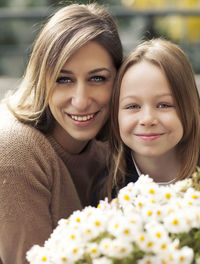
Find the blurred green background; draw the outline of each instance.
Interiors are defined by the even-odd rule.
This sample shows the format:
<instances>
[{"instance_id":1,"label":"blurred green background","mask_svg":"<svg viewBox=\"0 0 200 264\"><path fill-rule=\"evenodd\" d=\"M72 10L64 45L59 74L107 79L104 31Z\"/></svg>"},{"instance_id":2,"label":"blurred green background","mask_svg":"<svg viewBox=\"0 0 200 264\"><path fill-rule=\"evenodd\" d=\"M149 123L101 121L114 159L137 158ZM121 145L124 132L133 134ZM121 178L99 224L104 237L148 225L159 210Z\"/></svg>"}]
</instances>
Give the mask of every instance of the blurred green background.
<instances>
[{"instance_id":1,"label":"blurred green background","mask_svg":"<svg viewBox=\"0 0 200 264\"><path fill-rule=\"evenodd\" d=\"M137 45L141 40L161 36L171 40L181 46L188 55L196 74L200 74L200 0L111 0L107 1L103 0L97 2L106 6L113 15L118 25L125 55ZM57 9L65 5L72 3L82 3L95 2L91 0L74 1L44 0L0 0L0 78L20 78L25 70L32 48L33 43L36 36L41 27L48 17Z\"/></svg>"}]
</instances>

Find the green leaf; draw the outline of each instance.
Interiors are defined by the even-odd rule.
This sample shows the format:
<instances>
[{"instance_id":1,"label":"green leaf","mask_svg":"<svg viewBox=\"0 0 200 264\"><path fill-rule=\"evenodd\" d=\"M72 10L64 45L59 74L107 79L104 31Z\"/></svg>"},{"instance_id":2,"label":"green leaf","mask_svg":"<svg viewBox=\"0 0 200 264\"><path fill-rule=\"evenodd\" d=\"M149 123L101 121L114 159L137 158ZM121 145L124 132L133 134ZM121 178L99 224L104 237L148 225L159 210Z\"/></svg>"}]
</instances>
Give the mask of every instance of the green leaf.
<instances>
[{"instance_id":1,"label":"green leaf","mask_svg":"<svg viewBox=\"0 0 200 264\"><path fill-rule=\"evenodd\" d=\"M197 167L196 170L192 175L192 183L193 181L192 186L192 187L198 191L200 191L200 167Z\"/></svg>"}]
</instances>

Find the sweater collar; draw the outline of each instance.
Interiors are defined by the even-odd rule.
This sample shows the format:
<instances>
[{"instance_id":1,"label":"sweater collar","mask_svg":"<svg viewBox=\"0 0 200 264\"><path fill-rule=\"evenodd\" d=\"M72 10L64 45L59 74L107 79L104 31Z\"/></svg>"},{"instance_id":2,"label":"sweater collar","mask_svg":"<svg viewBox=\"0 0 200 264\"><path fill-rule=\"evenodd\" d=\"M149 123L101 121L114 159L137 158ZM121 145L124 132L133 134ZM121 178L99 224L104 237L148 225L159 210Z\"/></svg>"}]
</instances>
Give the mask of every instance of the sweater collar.
<instances>
[{"instance_id":1,"label":"sweater collar","mask_svg":"<svg viewBox=\"0 0 200 264\"><path fill-rule=\"evenodd\" d=\"M53 136L54 135L47 135L47 138L54 149L61 159L65 162L72 158L73 157L79 157L83 155L88 152L91 147L92 143L92 140L88 142L88 143L80 153L72 154L65 150L62 146L62 145L59 144Z\"/></svg>"}]
</instances>

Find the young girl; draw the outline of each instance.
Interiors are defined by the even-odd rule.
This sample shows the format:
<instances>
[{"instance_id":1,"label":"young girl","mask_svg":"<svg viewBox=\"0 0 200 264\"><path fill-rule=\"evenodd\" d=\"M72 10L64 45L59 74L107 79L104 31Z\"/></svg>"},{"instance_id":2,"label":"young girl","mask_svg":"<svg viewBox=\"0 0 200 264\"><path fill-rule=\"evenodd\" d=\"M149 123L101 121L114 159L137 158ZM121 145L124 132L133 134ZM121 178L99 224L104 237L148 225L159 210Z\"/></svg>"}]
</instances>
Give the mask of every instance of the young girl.
<instances>
[{"instance_id":1,"label":"young girl","mask_svg":"<svg viewBox=\"0 0 200 264\"><path fill-rule=\"evenodd\" d=\"M163 184L168 184L189 176L194 172L198 163L200 143L200 116L199 118L200 104L199 97L192 68L185 53L176 45L168 41L160 39L154 39L143 43L136 48L128 57L124 62L119 72L116 89L113 94L111 111L112 127L111 147L113 159L112 168L110 172L110 189L114 186L115 191L119 188L131 181L136 181L141 174L148 174L156 182Z\"/></svg>"}]
</instances>

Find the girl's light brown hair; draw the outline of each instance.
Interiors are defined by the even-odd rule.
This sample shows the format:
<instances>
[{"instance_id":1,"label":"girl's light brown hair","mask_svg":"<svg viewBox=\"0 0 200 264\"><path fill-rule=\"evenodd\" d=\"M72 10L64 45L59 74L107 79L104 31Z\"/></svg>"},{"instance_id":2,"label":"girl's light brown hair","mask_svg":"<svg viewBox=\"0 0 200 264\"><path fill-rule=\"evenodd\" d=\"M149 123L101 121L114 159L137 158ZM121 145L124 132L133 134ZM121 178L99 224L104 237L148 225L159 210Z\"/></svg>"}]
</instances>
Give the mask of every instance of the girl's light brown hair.
<instances>
[{"instance_id":1,"label":"girl's light brown hair","mask_svg":"<svg viewBox=\"0 0 200 264\"><path fill-rule=\"evenodd\" d=\"M200 143L200 101L193 70L189 61L186 55L180 47L166 40L160 39L154 39L152 40L146 41L137 46L135 50L127 57L123 63L119 72L115 90L113 90L113 95L111 105L111 134L110 145L112 154L111 169L109 177L109 190L111 189L113 184L116 185L120 182L125 181L126 173L125 151L127 151L127 147L123 143L120 138L118 120L119 97L120 93L120 88L123 77L127 70L133 65L142 61L147 61L159 67L165 74L169 83L175 102L177 111L183 126L183 136L178 146L178 154L180 158L182 166L178 176L177 180L190 176L195 170L198 163Z\"/></svg>"},{"instance_id":2,"label":"girl's light brown hair","mask_svg":"<svg viewBox=\"0 0 200 264\"><path fill-rule=\"evenodd\" d=\"M49 98L51 91L54 86L59 73L63 66L70 57L75 52L89 41L95 41L102 45L110 55L117 70L121 64L122 58L122 47L116 24L111 16L103 6L94 3L86 5L72 4L62 8L54 14L44 26L36 40L24 77L18 90L8 101L8 107L17 118L22 122L31 124L47 134L52 128L54 121L48 106Z\"/></svg>"}]
</instances>

